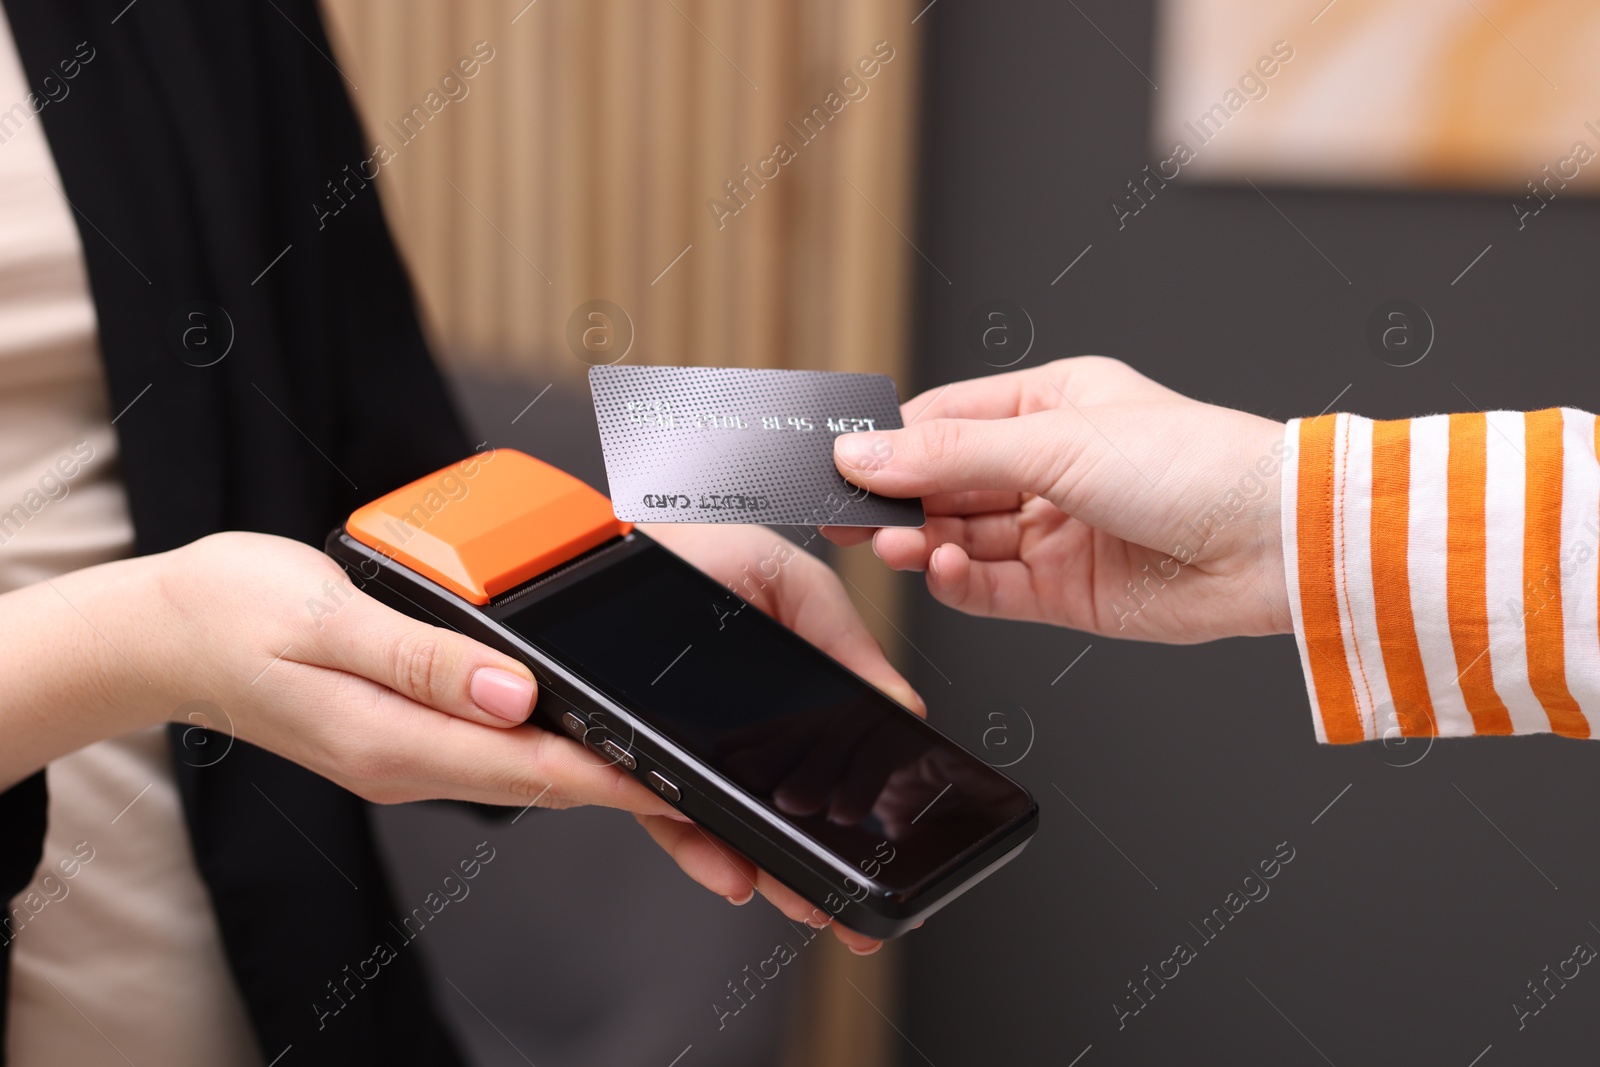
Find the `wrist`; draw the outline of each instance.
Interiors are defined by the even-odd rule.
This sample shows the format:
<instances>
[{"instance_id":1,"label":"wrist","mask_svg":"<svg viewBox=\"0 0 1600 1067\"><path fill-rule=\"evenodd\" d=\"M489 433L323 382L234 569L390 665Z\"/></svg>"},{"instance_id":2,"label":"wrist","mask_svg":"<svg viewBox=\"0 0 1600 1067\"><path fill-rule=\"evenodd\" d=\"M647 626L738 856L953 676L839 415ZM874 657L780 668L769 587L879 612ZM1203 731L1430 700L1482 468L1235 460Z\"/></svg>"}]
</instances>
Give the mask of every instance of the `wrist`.
<instances>
[{"instance_id":1,"label":"wrist","mask_svg":"<svg viewBox=\"0 0 1600 1067\"><path fill-rule=\"evenodd\" d=\"M1283 487L1286 473L1292 480L1295 457L1286 439L1286 424L1238 412L1228 413L1241 421L1224 427L1221 439L1228 442L1228 459L1215 469L1227 472L1226 491L1219 501L1221 512L1239 516L1231 522L1220 524L1209 568L1231 585L1226 635L1259 636L1294 632L1285 569L1283 518ZM1220 509L1213 505L1208 514L1217 515Z\"/></svg>"},{"instance_id":2,"label":"wrist","mask_svg":"<svg viewBox=\"0 0 1600 1067\"><path fill-rule=\"evenodd\" d=\"M89 646L83 676L82 707L101 724L97 732L103 737L115 736L167 722L171 702L162 648L172 632L168 602L161 578L165 554L128 558L66 575L54 582L87 622Z\"/></svg>"},{"instance_id":3,"label":"wrist","mask_svg":"<svg viewBox=\"0 0 1600 1067\"><path fill-rule=\"evenodd\" d=\"M1263 419L1262 423L1257 441L1261 456L1271 457L1271 474L1268 478L1259 535L1260 564L1258 569L1263 597L1271 604L1264 633L1271 634L1292 633L1294 629L1290 611L1285 559L1282 495L1286 469L1291 467L1298 461L1287 435L1287 424Z\"/></svg>"},{"instance_id":4,"label":"wrist","mask_svg":"<svg viewBox=\"0 0 1600 1067\"><path fill-rule=\"evenodd\" d=\"M159 595L154 582L154 567L145 559L128 559L71 572L0 596L0 660L6 668L7 684L0 693L0 726L9 742L0 748L0 788L16 782L58 758L96 742L163 722L168 711L151 656L152 638L147 608Z\"/></svg>"}]
</instances>

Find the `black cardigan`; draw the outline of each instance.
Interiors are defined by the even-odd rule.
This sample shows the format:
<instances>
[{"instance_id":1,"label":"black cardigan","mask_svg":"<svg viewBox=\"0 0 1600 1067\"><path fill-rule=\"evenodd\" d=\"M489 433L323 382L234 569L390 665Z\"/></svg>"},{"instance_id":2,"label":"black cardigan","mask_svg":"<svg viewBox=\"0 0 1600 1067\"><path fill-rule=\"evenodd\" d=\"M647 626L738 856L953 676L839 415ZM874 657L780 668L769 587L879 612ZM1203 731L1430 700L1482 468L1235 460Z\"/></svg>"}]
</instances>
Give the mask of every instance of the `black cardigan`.
<instances>
[{"instance_id":1,"label":"black cardigan","mask_svg":"<svg viewBox=\"0 0 1600 1067\"><path fill-rule=\"evenodd\" d=\"M318 217L330 183L369 155L313 0L3 0L30 84L46 103L40 113L84 246L138 553L160 552L221 529L264 531L316 544L352 507L471 450L419 331L409 284L386 229L374 188L355 191L339 215ZM316 1004L337 1005L330 990L385 941L398 946L395 910L361 800L310 772L241 741L209 768L173 727L171 735L193 852L215 908L229 962L267 1061L293 1046L283 1065L389 1062L447 1064L461 1060L428 995L417 952L403 950L335 1016L320 1017ZM0 901L24 888L40 859L47 801L42 772L0 796ZM286 814L337 862L348 882L285 819ZM7 1002L9 955L0 956L0 1007ZM232 347L220 362L199 367L219 352L231 333Z\"/></svg>"}]
</instances>

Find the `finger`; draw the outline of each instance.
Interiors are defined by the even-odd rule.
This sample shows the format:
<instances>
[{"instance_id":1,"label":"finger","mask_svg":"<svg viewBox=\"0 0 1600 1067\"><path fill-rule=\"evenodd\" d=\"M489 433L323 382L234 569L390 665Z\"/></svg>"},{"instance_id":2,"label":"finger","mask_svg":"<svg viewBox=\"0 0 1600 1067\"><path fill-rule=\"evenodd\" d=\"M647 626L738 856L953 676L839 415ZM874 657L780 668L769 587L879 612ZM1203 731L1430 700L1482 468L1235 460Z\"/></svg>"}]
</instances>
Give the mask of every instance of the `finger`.
<instances>
[{"instance_id":1,"label":"finger","mask_svg":"<svg viewBox=\"0 0 1600 1067\"><path fill-rule=\"evenodd\" d=\"M751 600L763 610L901 704L921 714L926 707L909 683L890 665L880 646L862 621L838 577L825 563L801 549L782 540L769 552L768 559L779 561L783 579L763 587L763 593ZM688 546L689 542L679 541L680 546Z\"/></svg>"},{"instance_id":2,"label":"finger","mask_svg":"<svg viewBox=\"0 0 1600 1067\"><path fill-rule=\"evenodd\" d=\"M780 620L853 672L903 705L925 715L926 705L907 680L890 664L877 640L866 627L837 575L814 557L800 556L795 562L808 569L803 581L792 584L800 589L797 604L780 606Z\"/></svg>"},{"instance_id":3,"label":"finger","mask_svg":"<svg viewBox=\"0 0 1600 1067\"><path fill-rule=\"evenodd\" d=\"M961 518L931 517L922 529L883 529L874 540L874 552L888 565L897 570L927 571L930 554L942 544L955 544L974 560L996 561L1020 558L1023 527L1015 513Z\"/></svg>"},{"instance_id":4,"label":"finger","mask_svg":"<svg viewBox=\"0 0 1600 1067\"><path fill-rule=\"evenodd\" d=\"M902 406L902 418L908 426L920 421L944 418L999 419L1012 417L1021 414L1025 388L1030 377L1038 374L1038 370L1023 370L985 376L934 387L905 402Z\"/></svg>"},{"instance_id":5,"label":"finger","mask_svg":"<svg viewBox=\"0 0 1600 1067\"><path fill-rule=\"evenodd\" d=\"M939 534L954 520L938 520L930 517L928 525L921 529L885 528L876 535L873 542L874 553L887 565L896 571L926 571L928 555L940 544L949 539Z\"/></svg>"},{"instance_id":6,"label":"finger","mask_svg":"<svg viewBox=\"0 0 1600 1067\"><path fill-rule=\"evenodd\" d=\"M965 492L934 494L923 499L925 513L929 516L942 515L967 515L1016 511L1021 506L1022 497L1020 493L1003 491L971 491ZM820 529L821 536L840 547L852 547L872 539L880 530L890 528L825 526Z\"/></svg>"},{"instance_id":7,"label":"finger","mask_svg":"<svg viewBox=\"0 0 1600 1067\"><path fill-rule=\"evenodd\" d=\"M1032 619L1038 616L1038 600L1027 565L1018 560L974 562L959 546L949 543L938 546L930 556L926 580L930 593L945 605L971 614L1012 619Z\"/></svg>"},{"instance_id":8,"label":"finger","mask_svg":"<svg viewBox=\"0 0 1600 1067\"><path fill-rule=\"evenodd\" d=\"M650 836L692 880L737 905L747 903L755 894L757 871L753 864L728 850L719 849L698 826L657 817L640 815L637 820Z\"/></svg>"},{"instance_id":9,"label":"finger","mask_svg":"<svg viewBox=\"0 0 1600 1067\"><path fill-rule=\"evenodd\" d=\"M640 816L639 821L652 838L692 880L737 905L746 904L758 892L788 918L818 929L831 923L831 917L826 910L813 904L709 835L699 826ZM836 938L859 954L871 954L882 942L832 922Z\"/></svg>"},{"instance_id":10,"label":"finger","mask_svg":"<svg viewBox=\"0 0 1600 1067\"><path fill-rule=\"evenodd\" d=\"M980 490L996 490L1049 496L1081 446L1083 420L1066 420L1052 410L1001 420L927 419L900 430L841 435L835 439L835 465L846 479L873 492L897 498Z\"/></svg>"},{"instance_id":11,"label":"finger","mask_svg":"<svg viewBox=\"0 0 1600 1067\"><path fill-rule=\"evenodd\" d=\"M981 419L1005 419L1057 406L1063 401L1081 403L1108 390L1121 391L1137 388L1155 393L1171 393L1117 360L1093 355L1054 360L1046 365L975 378L929 389L901 405L905 424L940 418Z\"/></svg>"},{"instance_id":12,"label":"finger","mask_svg":"<svg viewBox=\"0 0 1600 1067\"><path fill-rule=\"evenodd\" d=\"M484 725L505 727L521 724L530 714L538 690L528 666L453 631L418 622L382 604L366 594L357 592L335 613L318 620L319 634L306 650L297 650L299 660L359 675L427 707Z\"/></svg>"},{"instance_id":13,"label":"finger","mask_svg":"<svg viewBox=\"0 0 1600 1067\"><path fill-rule=\"evenodd\" d=\"M1018 511L1022 504L1021 493L998 490L985 490L935 494L923 497L925 512L930 515L967 515Z\"/></svg>"},{"instance_id":14,"label":"finger","mask_svg":"<svg viewBox=\"0 0 1600 1067\"><path fill-rule=\"evenodd\" d=\"M842 547L851 547L871 539L876 528L866 527L825 526L820 528L820 533L829 541Z\"/></svg>"},{"instance_id":15,"label":"finger","mask_svg":"<svg viewBox=\"0 0 1600 1067\"><path fill-rule=\"evenodd\" d=\"M443 715L373 683L343 675L353 694L345 703L367 711L338 717L337 732L314 740L331 758L336 773L364 795L384 801L429 796L516 807L596 805L677 819L685 818L662 798L571 739L533 726L506 731Z\"/></svg>"},{"instance_id":16,"label":"finger","mask_svg":"<svg viewBox=\"0 0 1600 1067\"><path fill-rule=\"evenodd\" d=\"M811 903L790 888L762 870L757 879L757 887L760 894L788 918L815 928L830 926L838 940L858 954L869 954L881 946L881 941L853 930L837 922L826 909Z\"/></svg>"},{"instance_id":17,"label":"finger","mask_svg":"<svg viewBox=\"0 0 1600 1067\"><path fill-rule=\"evenodd\" d=\"M917 570L926 569L929 554L942 544L956 544L973 560L996 561L1020 558L1023 529L1015 513L971 516L963 519L933 519L922 532L922 551ZM905 545L896 544L895 539L885 538L879 554L902 556L911 541L904 537Z\"/></svg>"}]
</instances>

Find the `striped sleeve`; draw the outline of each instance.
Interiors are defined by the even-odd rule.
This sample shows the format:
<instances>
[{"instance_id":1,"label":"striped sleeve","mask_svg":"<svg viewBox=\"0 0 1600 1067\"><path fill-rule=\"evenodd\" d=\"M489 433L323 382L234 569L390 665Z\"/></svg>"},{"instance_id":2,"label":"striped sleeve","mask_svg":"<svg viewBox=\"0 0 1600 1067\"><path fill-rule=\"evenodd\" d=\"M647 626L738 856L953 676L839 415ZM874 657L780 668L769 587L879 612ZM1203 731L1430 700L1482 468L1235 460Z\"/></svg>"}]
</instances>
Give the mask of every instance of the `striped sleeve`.
<instances>
[{"instance_id":1,"label":"striped sleeve","mask_svg":"<svg viewBox=\"0 0 1600 1067\"><path fill-rule=\"evenodd\" d=\"M1568 408L1544 411L1452 414L1386 422L1339 414L1289 422L1282 494L1284 556L1290 608L1319 742L1346 743L1402 736L1552 733L1586 738L1600 718L1600 552L1600 431L1595 416Z\"/></svg>"}]
</instances>

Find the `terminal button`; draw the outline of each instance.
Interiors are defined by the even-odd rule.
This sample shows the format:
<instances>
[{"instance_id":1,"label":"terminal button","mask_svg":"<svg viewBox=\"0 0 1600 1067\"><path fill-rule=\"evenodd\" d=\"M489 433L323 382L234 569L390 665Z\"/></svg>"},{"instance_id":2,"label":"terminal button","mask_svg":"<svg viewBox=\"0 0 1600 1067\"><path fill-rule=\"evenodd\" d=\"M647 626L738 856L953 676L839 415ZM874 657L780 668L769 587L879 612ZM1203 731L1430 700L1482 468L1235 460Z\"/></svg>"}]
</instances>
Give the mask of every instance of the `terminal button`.
<instances>
[{"instance_id":1,"label":"terminal button","mask_svg":"<svg viewBox=\"0 0 1600 1067\"><path fill-rule=\"evenodd\" d=\"M564 728L575 738L582 741L588 729L587 723L572 711L567 711L562 716L561 721Z\"/></svg>"},{"instance_id":2,"label":"terminal button","mask_svg":"<svg viewBox=\"0 0 1600 1067\"><path fill-rule=\"evenodd\" d=\"M675 784L659 772L651 770L646 777L649 784L671 802L678 802L681 798L681 792Z\"/></svg>"},{"instance_id":3,"label":"terminal button","mask_svg":"<svg viewBox=\"0 0 1600 1067\"><path fill-rule=\"evenodd\" d=\"M636 769L637 763L634 757L613 738L607 737L601 743L599 747L602 752L609 756L619 765L629 771Z\"/></svg>"}]
</instances>

